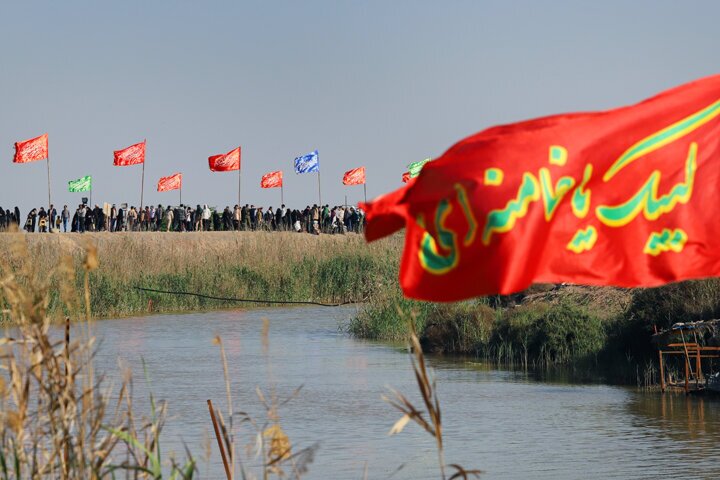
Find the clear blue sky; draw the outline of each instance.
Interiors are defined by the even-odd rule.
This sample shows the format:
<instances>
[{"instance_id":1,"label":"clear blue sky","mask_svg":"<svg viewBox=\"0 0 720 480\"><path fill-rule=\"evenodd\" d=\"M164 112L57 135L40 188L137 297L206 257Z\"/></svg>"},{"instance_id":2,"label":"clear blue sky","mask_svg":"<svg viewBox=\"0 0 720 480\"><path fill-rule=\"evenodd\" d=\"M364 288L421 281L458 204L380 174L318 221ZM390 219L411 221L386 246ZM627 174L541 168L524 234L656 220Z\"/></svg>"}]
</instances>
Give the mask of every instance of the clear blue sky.
<instances>
[{"instance_id":1,"label":"clear blue sky","mask_svg":"<svg viewBox=\"0 0 720 480\"><path fill-rule=\"evenodd\" d=\"M243 203L278 206L280 191L259 189L261 174L281 168L285 172L285 203L303 207L317 201L316 176L293 174L292 158L318 148L320 152L324 204L361 201L363 187L345 187L340 183L344 170L366 165L369 198L397 188L407 163L441 154L457 140L492 125L566 111L604 109L641 100L671 86L720 71L720 1L702 1L380 1L56 1L7 1L0 3L0 146L0 206L21 205L23 217L30 206L47 203L45 163L12 165L13 142L49 132L54 203L76 205L81 195L67 193L67 181L90 173L95 178L94 201L139 203L140 167L112 167L112 151L148 138L145 203L177 202L177 194L155 192L158 177L180 171L184 174L183 201L221 206L236 203L237 177L234 173L210 173L206 157L243 146Z\"/></svg>"}]
</instances>

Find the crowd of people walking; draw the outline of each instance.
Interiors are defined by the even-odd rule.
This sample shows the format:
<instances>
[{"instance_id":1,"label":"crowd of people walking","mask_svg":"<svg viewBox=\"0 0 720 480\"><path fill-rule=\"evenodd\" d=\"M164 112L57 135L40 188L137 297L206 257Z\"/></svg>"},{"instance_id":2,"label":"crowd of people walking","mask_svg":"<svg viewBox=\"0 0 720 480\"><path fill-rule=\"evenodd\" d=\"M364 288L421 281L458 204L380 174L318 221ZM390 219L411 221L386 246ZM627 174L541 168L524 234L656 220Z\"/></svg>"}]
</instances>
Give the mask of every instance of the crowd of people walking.
<instances>
[{"instance_id":1,"label":"crowd of people walking","mask_svg":"<svg viewBox=\"0 0 720 480\"><path fill-rule=\"evenodd\" d=\"M66 205L59 211L52 205L48 208L31 209L22 224L19 207L7 211L0 206L0 229L9 229L13 225L28 232L76 232L107 231L111 232L130 231L256 231L284 231L305 232L314 234L327 233L331 234L352 232L361 233L365 219L362 209L349 206L307 206L302 210L286 208L284 204L278 208L265 208L247 204L243 206L226 207L222 210L198 204L195 208L186 205L172 206L155 205L137 209L133 206L115 205L102 207L80 204L73 212Z\"/></svg>"}]
</instances>

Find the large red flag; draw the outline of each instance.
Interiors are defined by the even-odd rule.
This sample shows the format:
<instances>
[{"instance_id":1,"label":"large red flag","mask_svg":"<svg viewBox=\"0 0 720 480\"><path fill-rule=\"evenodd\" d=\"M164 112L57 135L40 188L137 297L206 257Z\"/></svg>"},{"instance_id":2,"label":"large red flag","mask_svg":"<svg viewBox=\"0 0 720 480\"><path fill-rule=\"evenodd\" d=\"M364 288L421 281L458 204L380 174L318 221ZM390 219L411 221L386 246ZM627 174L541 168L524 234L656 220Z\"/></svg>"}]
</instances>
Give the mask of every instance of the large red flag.
<instances>
[{"instance_id":1,"label":"large red flag","mask_svg":"<svg viewBox=\"0 0 720 480\"><path fill-rule=\"evenodd\" d=\"M176 173L172 175L165 177L161 177L157 185L157 192L163 192L173 190L182 189L182 173Z\"/></svg>"},{"instance_id":2,"label":"large red flag","mask_svg":"<svg viewBox=\"0 0 720 480\"><path fill-rule=\"evenodd\" d=\"M274 188L283 186L283 171L274 171L266 174L262 176L260 184L261 188Z\"/></svg>"},{"instance_id":3,"label":"large red flag","mask_svg":"<svg viewBox=\"0 0 720 480\"><path fill-rule=\"evenodd\" d=\"M367 205L367 240L375 239L406 227L406 237L401 269L401 285L407 297L448 302L486 294L507 294L525 289L534 282L570 282L594 285L655 286L680 280L720 275L720 222L713 213L720 202L720 74L678 87L638 104L604 112L565 114L491 128L460 141L435 161L428 163L412 183Z\"/></svg>"},{"instance_id":4,"label":"large red flag","mask_svg":"<svg viewBox=\"0 0 720 480\"><path fill-rule=\"evenodd\" d=\"M238 147L225 154L208 157L210 171L231 171L240 169L241 157L241 147Z\"/></svg>"},{"instance_id":5,"label":"large red flag","mask_svg":"<svg viewBox=\"0 0 720 480\"><path fill-rule=\"evenodd\" d=\"M348 171L344 173L343 180L343 185L357 185L365 183L365 167L360 167Z\"/></svg>"},{"instance_id":6,"label":"large red flag","mask_svg":"<svg viewBox=\"0 0 720 480\"><path fill-rule=\"evenodd\" d=\"M144 163L145 159L146 145L146 141L144 141L130 146L122 150L114 151L114 166L127 166Z\"/></svg>"},{"instance_id":7,"label":"large red flag","mask_svg":"<svg viewBox=\"0 0 720 480\"><path fill-rule=\"evenodd\" d=\"M45 134L38 137L15 143L15 153L13 161L15 163L25 163L48 159L48 134Z\"/></svg>"}]
</instances>

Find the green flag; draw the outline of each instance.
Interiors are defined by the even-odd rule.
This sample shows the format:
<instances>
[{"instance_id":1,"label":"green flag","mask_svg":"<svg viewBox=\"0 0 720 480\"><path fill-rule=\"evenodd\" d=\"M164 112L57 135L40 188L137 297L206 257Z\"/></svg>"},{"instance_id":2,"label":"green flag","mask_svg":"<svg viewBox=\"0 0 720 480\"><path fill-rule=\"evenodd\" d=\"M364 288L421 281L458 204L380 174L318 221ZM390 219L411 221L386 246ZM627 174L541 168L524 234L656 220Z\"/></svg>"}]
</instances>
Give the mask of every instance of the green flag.
<instances>
[{"instance_id":1,"label":"green flag","mask_svg":"<svg viewBox=\"0 0 720 480\"><path fill-rule=\"evenodd\" d=\"M68 181L69 187L69 192L83 192L91 190L92 186L92 176L86 176L79 179L72 181Z\"/></svg>"},{"instance_id":2,"label":"green flag","mask_svg":"<svg viewBox=\"0 0 720 480\"><path fill-rule=\"evenodd\" d=\"M431 158L427 158L427 159L409 164L407 167L407 169L409 173L411 178L417 177L425 164L431 160Z\"/></svg>"}]
</instances>

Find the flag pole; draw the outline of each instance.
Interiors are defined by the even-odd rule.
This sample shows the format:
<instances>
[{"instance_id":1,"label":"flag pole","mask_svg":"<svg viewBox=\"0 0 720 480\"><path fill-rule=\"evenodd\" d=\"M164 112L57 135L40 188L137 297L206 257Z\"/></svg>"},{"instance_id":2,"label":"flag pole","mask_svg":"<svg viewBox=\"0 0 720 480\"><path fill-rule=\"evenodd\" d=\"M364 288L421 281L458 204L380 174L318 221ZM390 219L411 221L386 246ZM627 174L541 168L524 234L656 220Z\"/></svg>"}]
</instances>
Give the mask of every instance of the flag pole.
<instances>
[{"instance_id":1,"label":"flag pole","mask_svg":"<svg viewBox=\"0 0 720 480\"><path fill-rule=\"evenodd\" d=\"M280 186L281 196L281 205L285 204L284 203L284 188L282 182Z\"/></svg>"},{"instance_id":2,"label":"flag pole","mask_svg":"<svg viewBox=\"0 0 720 480\"><path fill-rule=\"evenodd\" d=\"M241 201L241 172L240 163L238 166L238 207L242 208Z\"/></svg>"},{"instance_id":3,"label":"flag pole","mask_svg":"<svg viewBox=\"0 0 720 480\"><path fill-rule=\"evenodd\" d=\"M140 209L142 209L143 205L144 185L145 162L146 159L143 159L142 167L141 186L141 192Z\"/></svg>"},{"instance_id":4,"label":"flag pole","mask_svg":"<svg viewBox=\"0 0 720 480\"><path fill-rule=\"evenodd\" d=\"M318 184L318 190L319 206L322 205L321 196L320 172L319 168L317 174Z\"/></svg>"},{"instance_id":5,"label":"flag pole","mask_svg":"<svg viewBox=\"0 0 720 480\"><path fill-rule=\"evenodd\" d=\"M48 211L50 208L51 203L52 205L51 196L51 187L50 174L49 153L49 147L48 149L48 153L46 161L47 161L47 167L48 187Z\"/></svg>"},{"instance_id":6,"label":"flag pole","mask_svg":"<svg viewBox=\"0 0 720 480\"><path fill-rule=\"evenodd\" d=\"M321 207L322 206L321 195L320 173L319 162L319 152L317 155L317 160L318 172L317 170L318 176L318 191L319 205L317 206Z\"/></svg>"},{"instance_id":7,"label":"flag pole","mask_svg":"<svg viewBox=\"0 0 720 480\"><path fill-rule=\"evenodd\" d=\"M181 205L182 203L182 187L180 187L179 190L179 199Z\"/></svg>"},{"instance_id":8,"label":"flag pole","mask_svg":"<svg viewBox=\"0 0 720 480\"><path fill-rule=\"evenodd\" d=\"M363 183L364 191L364 202L367 203L367 196L366 183Z\"/></svg>"}]
</instances>

